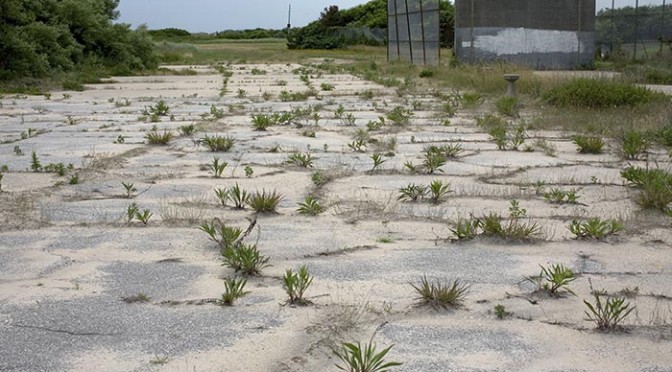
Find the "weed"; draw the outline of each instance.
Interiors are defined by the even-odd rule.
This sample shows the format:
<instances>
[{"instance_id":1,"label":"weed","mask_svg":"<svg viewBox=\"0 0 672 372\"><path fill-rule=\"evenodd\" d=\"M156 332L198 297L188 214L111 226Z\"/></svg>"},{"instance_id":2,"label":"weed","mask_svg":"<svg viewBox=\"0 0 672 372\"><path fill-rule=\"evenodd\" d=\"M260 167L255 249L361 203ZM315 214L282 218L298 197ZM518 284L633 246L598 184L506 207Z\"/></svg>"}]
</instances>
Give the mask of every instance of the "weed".
<instances>
[{"instance_id":1,"label":"weed","mask_svg":"<svg viewBox=\"0 0 672 372\"><path fill-rule=\"evenodd\" d=\"M199 229L207 234L211 240L217 243L221 250L229 248L234 248L235 243L240 237L243 232L240 228L236 228L224 225L218 219L214 219L209 223L205 222L199 225Z\"/></svg>"},{"instance_id":2,"label":"weed","mask_svg":"<svg viewBox=\"0 0 672 372\"><path fill-rule=\"evenodd\" d=\"M423 275L420 285L410 284L416 290L418 297L416 297L417 304L423 306L429 306L436 309L440 308L447 309L461 306L464 301L465 297L469 290L469 286L460 282L460 280L456 279L446 284L436 280L431 282Z\"/></svg>"},{"instance_id":3,"label":"weed","mask_svg":"<svg viewBox=\"0 0 672 372\"><path fill-rule=\"evenodd\" d=\"M210 108L210 114L213 118L218 119L220 119L224 117L224 110L222 109L217 109L217 107L213 104Z\"/></svg>"},{"instance_id":4,"label":"weed","mask_svg":"<svg viewBox=\"0 0 672 372\"><path fill-rule=\"evenodd\" d=\"M189 125L185 125L178 127L178 133L179 133L184 136L190 136L194 133L196 128L195 125L191 124Z\"/></svg>"},{"instance_id":5,"label":"weed","mask_svg":"<svg viewBox=\"0 0 672 372\"><path fill-rule=\"evenodd\" d=\"M39 172L42 170L42 166L40 161L35 151L32 151L31 156L31 164L30 166L32 171L35 172Z\"/></svg>"},{"instance_id":6,"label":"weed","mask_svg":"<svg viewBox=\"0 0 672 372\"><path fill-rule=\"evenodd\" d=\"M229 189L228 196L229 200L234 204L234 209L244 209L246 204L248 204L250 197L249 193L243 189L237 183Z\"/></svg>"},{"instance_id":7,"label":"weed","mask_svg":"<svg viewBox=\"0 0 672 372\"><path fill-rule=\"evenodd\" d=\"M417 202L417 201L421 200L428 194L428 190L427 186L422 185L418 185L411 183L406 186L399 189L399 195L397 199L403 201Z\"/></svg>"},{"instance_id":8,"label":"weed","mask_svg":"<svg viewBox=\"0 0 672 372\"><path fill-rule=\"evenodd\" d=\"M488 133L495 142L499 150L506 150L506 146L508 142L507 137L507 129L505 125L497 125L499 126L494 126L489 129Z\"/></svg>"},{"instance_id":9,"label":"weed","mask_svg":"<svg viewBox=\"0 0 672 372\"><path fill-rule=\"evenodd\" d=\"M20 156L24 155L23 154L23 152L20 147L20 146L17 145L16 147L15 145L13 151L15 155Z\"/></svg>"},{"instance_id":10,"label":"weed","mask_svg":"<svg viewBox=\"0 0 672 372\"><path fill-rule=\"evenodd\" d=\"M584 304L589 308L585 312L589 320L595 323L598 330L609 331L618 329L620 323L636 308L634 307L630 308L630 303L626 301L624 297L610 297L603 303L599 294L594 293L595 303L593 304L584 299Z\"/></svg>"},{"instance_id":11,"label":"weed","mask_svg":"<svg viewBox=\"0 0 672 372\"><path fill-rule=\"evenodd\" d=\"M537 139L534 144L535 147L543 151L545 155L552 157L555 157L557 153L557 149L556 146L545 139Z\"/></svg>"},{"instance_id":12,"label":"weed","mask_svg":"<svg viewBox=\"0 0 672 372\"><path fill-rule=\"evenodd\" d=\"M637 167L629 167L621 171L621 176L640 191L635 200L641 207L648 209L657 209L666 212L670 211L670 205L672 202L672 174L662 169L657 168L653 169L649 169Z\"/></svg>"},{"instance_id":13,"label":"weed","mask_svg":"<svg viewBox=\"0 0 672 372\"><path fill-rule=\"evenodd\" d=\"M322 83L320 86L321 90L326 91L331 91L335 90L335 86L332 84L326 83Z\"/></svg>"},{"instance_id":14,"label":"weed","mask_svg":"<svg viewBox=\"0 0 672 372\"><path fill-rule=\"evenodd\" d=\"M258 68L255 67L249 72L253 75L266 75L267 73L267 71L266 70L262 70Z\"/></svg>"},{"instance_id":15,"label":"weed","mask_svg":"<svg viewBox=\"0 0 672 372\"><path fill-rule=\"evenodd\" d=\"M461 95L460 100L460 101L463 105L464 106L469 107L473 107L478 106L482 104L484 100L481 94L476 92L466 92Z\"/></svg>"},{"instance_id":16,"label":"weed","mask_svg":"<svg viewBox=\"0 0 672 372\"><path fill-rule=\"evenodd\" d=\"M470 240L476 237L479 233L480 221L477 219L470 218L472 219L459 219L454 229L450 229L451 232L457 240Z\"/></svg>"},{"instance_id":17,"label":"weed","mask_svg":"<svg viewBox=\"0 0 672 372\"><path fill-rule=\"evenodd\" d=\"M375 153L370 156L370 157L373 162L373 166L372 167L371 172L373 172L381 165L386 162L386 160L382 158L382 157L379 153Z\"/></svg>"},{"instance_id":18,"label":"weed","mask_svg":"<svg viewBox=\"0 0 672 372\"><path fill-rule=\"evenodd\" d=\"M450 184L446 184L439 180L434 180L430 183L429 188L430 198L433 204L439 204L444 197L453 191L450 188Z\"/></svg>"},{"instance_id":19,"label":"weed","mask_svg":"<svg viewBox=\"0 0 672 372\"><path fill-rule=\"evenodd\" d=\"M227 203L229 199L229 196L230 190L225 188L217 188L214 190L216 196L222 205L223 206L227 206Z\"/></svg>"},{"instance_id":20,"label":"weed","mask_svg":"<svg viewBox=\"0 0 672 372\"><path fill-rule=\"evenodd\" d=\"M126 198L130 199L131 198L133 197L133 193L137 191L137 189L135 188L133 183L131 183L121 182L121 183L124 188L126 192Z\"/></svg>"},{"instance_id":21,"label":"weed","mask_svg":"<svg viewBox=\"0 0 672 372\"><path fill-rule=\"evenodd\" d=\"M558 296L560 290L563 290L574 295L576 294L566 286L571 282L576 280L577 276L571 269L559 264L554 264L549 267L540 266L542 270L538 276L525 277L526 280L536 285L537 287L537 291L541 291L547 293L552 296Z\"/></svg>"},{"instance_id":22,"label":"weed","mask_svg":"<svg viewBox=\"0 0 672 372\"><path fill-rule=\"evenodd\" d=\"M170 108L165 101L161 100L154 105L149 107L148 110L149 114L153 115L154 116L168 116L169 112L170 112Z\"/></svg>"},{"instance_id":23,"label":"weed","mask_svg":"<svg viewBox=\"0 0 672 372\"><path fill-rule=\"evenodd\" d=\"M215 156L210 164L208 164L208 168L213 174L215 178L220 178L223 172L228 165L228 163L224 161L220 162L220 158L216 157Z\"/></svg>"},{"instance_id":24,"label":"weed","mask_svg":"<svg viewBox=\"0 0 672 372\"><path fill-rule=\"evenodd\" d=\"M127 207L126 212L127 222L131 222L139 211L139 207L135 202L133 203L132 203Z\"/></svg>"},{"instance_id":25,"label":"weed","mask_svg":"<svg viewBox=\"0 0 672 372\"><path fill-rule=\"evenodd\" d=\"M513 314L510 312L506 311L505 306L500 304L499 304L494 307L495 316L496 314L497 319L502 320L506 318L507 316L511 316Z\"/></svg>"},{"instance_id":26,"label":"weed","mask_svg":"<svg viewBox=\"0 0 672 372\"><path fill-rule=\"evenodd\" d=\"M243 278L239 279L232 279L230 278L225 280L225 293L223 293L220 302L223 305L228 306L232 306L234 301L244 296L250 292L244 291L247 280Z\"/></svg>"},{"instance_id":27,"label":"weed","mask_svg":"<svg viewBox=\"0 0 672 372\"><path fill-rule=\"evenodd\" d=\"M71 175L68 181L68 184L73 185L78 184L80 183L80 179L78 174L74 174L72 175Z\"/></svg>"},{"instance_id":28,"label":"weed","mask_svg":"<svg viewBox=\"0 0 672 372\"><path fill-rule=\"evenodd\" d=\"M245 175L247 178L251 178L253 176L254 172L253 168L251 166L247 165L244 168Z\"/></svg>"},{"instance_id":29,"label":"weed","mask_svg":"<svg viewBox=\"0 0 672 372\"><path fill-rule=\"evenodd\" d=\"M366 150L366 141L363 139L357 139L347 144L349 148L356 152L365 152Z\"/></svg>"},{"instance_id":30,"label":"weed","mask_svg":"<svg viewBox=\"0 0 672 372\"><path fill-rule=\"evenodd\" d=\"M311 196L307 196L303 202L298 204L300 206L297 210L298 213L304 215L315 216L323 212L324 208L320 205L319 201Z\"/></svg>"},{"instance_id":31,"label":"weed","mask_svg":"<svg viewBox=\"0 0 672 372\"><path fill-rule=\"evenodd\" d=\"M372 342L362 345L358 342L356 345L352 343L343 343L340 350L334 350L334 354L345 364L343 366L336 364L336 367L340 370L350 372L387 372L390 368L402 365L402 363L396 362L386 362L384 358L393 346L392 345L376 353L376 345Z\"/></svg>"},{"instance_id":32,"label":"weed","mask_svg":"<svg viewBox=\"0 0 672 372\"><path fill-rule=\"evenodd\" d=\"M517 107L518 105L518 101L516 97L506 96L498 99L495 103L497 111L499 114L507 116L515 117L518 115L518 111Z\"/></svg>"},{"instance_id":33,"label":"weed","mask_svg":"<svg viewBox=\"0 0 672 372\"><path fill-rule=\"evenodd\" d=\"M144 224L142 225L147 225L150 219L153 215L153 213L148 209L144 209L141 213L139 210L135 212L135 218L141 222Z\"/></svg>"},{"instance_id":34,"label":"weed","mask_svg":"<svg viewBox=\"0 0 672 372\"><path fill-rule=\"evenodd\" d=\"M312 168L314 159L310 153L302 153L297 151L292 153L288 155L287 162L294 165L306 168Z\"/></svg>"},{"instance_id":35,"label":"weed","mask_svg":"<svg viewBox=\"0 0 672 372\"><path fill-rule=\"evenodd\" d=\"M573 220L568 227L571 233L575 235L577 239L596 239L598 240L614 234L622 230L624 227L621 222L614 220L603 220L598 217L593 217L584 222L581 222L577 220Z\"/></svg>"},{"instance_id":36,"label":"weed","mask_svg":"<svg viewBox=\"0 0 672 372\"><path fill-rule=\"evenodd\" d=\"M310 286L312 284L313 278L310 274L306 266L304 265L299 268L297 272L293 272L293 269L287 269L283 279L283 287L289 297L288 303L295 305L302 305L302 306L310 304L310 301L304 298L304 293Z\"/></svg>"},{"instance_id":37,"label":"weed","mask_svg":"<svg viewBox=\"0 0 672 372\"><path fill-rule=\"evenodd\" d=\"M206 135L205 137L200 140L203 143L213 152L228 152L232 148L235 143L235 139L233 137L216 135L211 137Z\"/></svg>"},{"instance_id":38,"label":"weed","mask_svg":"<svg viewBox=\"0 0 672 372\"><path fill-rule=\"evenodd\" d=\"M514 199L510 201L509 212L511 217L514 218L523 218L527 216L527 211L525 208L521 208L520 205L519 201L515 199Z\"/></svg>"},{"instance_id":39,"label":"weed","mask_svg":"<svg viewBox=\"0 0 672 372\"><path fill-rule=\"evenodd\" d=\"M126 303L139 303L137 302L144 303L149 302L151 299L147 294L140 292L135 295L131 296L122 297L122 301Z\"/></svg>"},{"instance_id":40,"label":"weed","mask_svg":"<svg viewBox=\"0 0 672 372\"><path fill-rule=\"evenodd\" d=\"M625 159L637 159L641 155L645 153L651 146L651 142L648 136L640 131L634 130L629 130L622 134L621 139L621 153Z\"/></svg>"},{"instance_id":41,"label":"weed","mask_svg":"<svg viewBox=\"0 0 672 372\"><path fill-rule=\"evenodd\" d=\"M164 130L163 133L159 133L157 129L153 129L145 134L145 137L147 144L154 145L167 145L174 137L174 133L169 130Z\"/></svg>"},{"instance_id":42,"label":"weed","mask_svg":"<svg viewBox=\"0 0 672 372\"><path fill-rule=\"evenodd\" d=\"M236 98L242 99L246 97L247 95L247 91L241 88L240 87L237 91Z\"/></svg>"},{"instance_id":43,"label":"weed","mask_svg":"<svg viewBox=\"0 0 672 372\"><path fill-rule=\"evenodd\" d=\"M238 247L224 247L221 252L223 257L223 265L233 269L237 272L241 272L245 275L251 276L254 275L260 275L263 268L267 267L269 258L260 254L256 245L250 245L242 244Z\"/></svg>"},{"instance_id":44,"label":"weed","mask_svg":"<svg viewBox=\"0 0 672 372\"><path fill-rule=\"evenodd\" d=\"M267 192L264 188L261 193L258 191L250 195L248 202L248 204L255 212L260 213L275 213L276 209L280 202L283 198L282 194L279 193L275 190L271 192Z\"/></svg>"},{"instance_id":45,"label":"weed","mask_svg":"<svg viewBox=\"0 0 672 372\"><path fill-rule=\"evenodd\" d=\"M386 118L395 125L406 125L410 123L410 120L414 114L412 111L401 106L396 106L391 112L387 113Z\"/></svg>"},{"instance_id":46,"label":"weed","mask_svg":"<svg viewBox=\"0 0 672 372\"><path fill-rule=\"evenodd\" d=\"M275 122L271 116L267 115L260 114L258 115L252 115L252 125L255 131L265 131L271 126L275 124Z\"/></svg>"},{"instance_id":47,"label":"weed","mask_svg":"<svg viewBox=\"0 0 672 372\"><path fill-rule=\"evenodd\" d=\"M577 152L584 154L602 154L604 145L604 141L601 137L595 136L584 136L580 135L574 137L573 141L577 146Z\"/></svg>"},{"instance_id":48,"label":"weed","mask_svg":"<svg viewBox=\"0 0 672 372\"><path fill-rule=\"evenodd\" d=\"M548 191L543 193L544 199L550 203L555 204L577 204L578 202L579 195L577 194L577 190L573 189L567 191L557 188L552 188Z\"/></svg>"}]
</instances>

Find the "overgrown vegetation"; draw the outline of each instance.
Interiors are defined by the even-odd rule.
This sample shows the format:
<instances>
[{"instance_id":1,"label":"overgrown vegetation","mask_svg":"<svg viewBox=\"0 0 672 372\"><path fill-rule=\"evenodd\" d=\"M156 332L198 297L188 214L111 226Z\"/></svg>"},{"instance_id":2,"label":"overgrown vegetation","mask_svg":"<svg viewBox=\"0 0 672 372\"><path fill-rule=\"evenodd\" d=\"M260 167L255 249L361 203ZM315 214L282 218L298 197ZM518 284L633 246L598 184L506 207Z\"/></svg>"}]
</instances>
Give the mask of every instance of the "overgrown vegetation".
<instances>
[{"instance_id":1,"label":"overgrown vegetation","mask_svg":"<svg viewBox=\"0 0 672 372\"><path fill-rule=\"evenodd\" d=\"M114 22L119 16L117 9L119 0L89 0L69 1L47 0L36 1L4 0L0 6L0 55L4 56L0 61L0 82L11 82L8 89L40 89L43 77L61 78L64 88L81 90L83 83L96 82L99 77L110 74L125 75L138 71L156 68L157 64L152 41L144 26L132 31L129 25ZM75 73L68 76L63 73Z\"/></svg>"},{"instance_id":2,"label":"overgrown vegetation","mask_svg":"<svg viewBox=\"0 0 672 372\"><path fill-rule=\"evenodd\" d=\"M563 107L572 107L598 109L628 106L636 106L659 100L666 100L665 95L633 84L611 80L603 79L596 79L578 78L560 84L550 89L543 94L543 100L550 104Z\"/></svg>"}]
</instances>

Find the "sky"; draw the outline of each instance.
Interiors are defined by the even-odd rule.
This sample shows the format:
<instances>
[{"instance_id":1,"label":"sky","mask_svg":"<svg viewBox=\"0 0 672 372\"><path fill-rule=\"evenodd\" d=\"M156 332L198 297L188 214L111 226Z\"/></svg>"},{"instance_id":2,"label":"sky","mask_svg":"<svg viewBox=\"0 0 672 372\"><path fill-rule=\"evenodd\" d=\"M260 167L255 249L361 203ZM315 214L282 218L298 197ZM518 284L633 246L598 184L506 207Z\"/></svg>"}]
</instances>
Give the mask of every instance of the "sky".
<instances>
[{"instance_id":1,"label":"sky","mask_svg":"<svg viewBox=\"0 0 672 372\"><path fill-rule=\"evenodd\" d=\"M288 15L288 9L290 2L292 6L292 26L303 26L319 17L321 11L327 6L336 5L343 9L367 2L367 0L121 0L118 10L121 14L119 22L128 23L136 27L142 24L147 24L150 29L156 29L173 27L187 30L191 32L212 32L230 29L242 29L255 28L280 29L286 27ZM615 0L617 7L628 6L634 6L636 0ZM611 7L611 0L597 0L597 10L607 7ZM658 5L662 4L662 0L639 0L640 5L654 4ZM672 0L667 0L671 4Z\"/></svg>"}]
</instances>

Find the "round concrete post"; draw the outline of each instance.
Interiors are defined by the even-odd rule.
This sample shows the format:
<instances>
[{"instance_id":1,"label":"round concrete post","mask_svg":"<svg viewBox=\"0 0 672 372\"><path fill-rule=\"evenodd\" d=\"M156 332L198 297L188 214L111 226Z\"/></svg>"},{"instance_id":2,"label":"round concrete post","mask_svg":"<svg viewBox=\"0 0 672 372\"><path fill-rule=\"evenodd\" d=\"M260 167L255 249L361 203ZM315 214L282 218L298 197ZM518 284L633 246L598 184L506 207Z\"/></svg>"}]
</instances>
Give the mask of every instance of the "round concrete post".
<instances>
[{"instance_id":1,"label":"round concrete post","mask_svg":"<svg viewBox=\"0 0 672 372\"><path fill-rule=\"evenodd\" d=\"M517 97L516 81L521 77L517 74L506 74L505 73L504 78L508 83L507 89L506 96L513 97Z\"/></svg>"}]
</instances>

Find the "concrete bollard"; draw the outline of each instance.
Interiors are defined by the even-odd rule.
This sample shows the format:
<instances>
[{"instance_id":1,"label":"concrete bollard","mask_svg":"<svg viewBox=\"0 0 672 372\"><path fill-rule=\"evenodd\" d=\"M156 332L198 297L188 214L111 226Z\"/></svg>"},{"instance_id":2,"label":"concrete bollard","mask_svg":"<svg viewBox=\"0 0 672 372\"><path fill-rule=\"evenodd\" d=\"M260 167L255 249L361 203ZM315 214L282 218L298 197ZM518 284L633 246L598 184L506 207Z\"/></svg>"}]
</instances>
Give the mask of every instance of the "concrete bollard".
<instances>
[{"instance_id":1,"label":"concrete bollard","mask_svg":"<svg viewBox=\"0 0 672 372\"><path fill-rule=\"evenodd\" d=\"M505 73L504 78L508 83L507 89L506 96L513 97L517 97L516 81L521 77L517 74L506 74Z\"/></svg>"}]
</instances>

